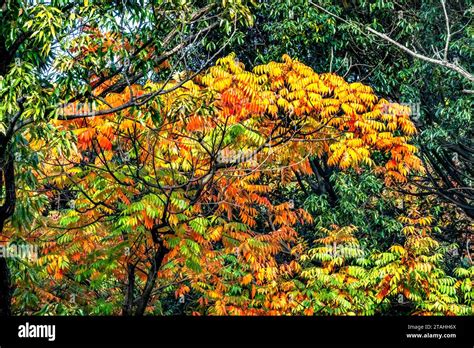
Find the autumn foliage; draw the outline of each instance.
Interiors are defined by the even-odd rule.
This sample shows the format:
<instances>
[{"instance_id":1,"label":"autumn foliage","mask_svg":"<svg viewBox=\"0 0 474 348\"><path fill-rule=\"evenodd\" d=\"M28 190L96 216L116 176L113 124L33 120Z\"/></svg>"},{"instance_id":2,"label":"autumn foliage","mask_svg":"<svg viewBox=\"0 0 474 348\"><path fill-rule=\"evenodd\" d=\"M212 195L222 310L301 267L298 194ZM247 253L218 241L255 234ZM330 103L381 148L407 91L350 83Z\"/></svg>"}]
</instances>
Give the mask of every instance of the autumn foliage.
<instances>
[{"instance_id":1,"label":"autumn foliage","mask_svg":"<svg viewBox=\"0 0 474 348\"><path fill-rule=\"evenodd\" d=\"M164 292L171 291L178 301L193 298L191 313L198 314L238 315L287 314L374 314L386 297L401 294L411 301L427 295L429 299L418 311L422 313L465 313L468 307L454 303L452 289L442 290L452 281L437 270L436 242L430 238L430 218L413 209L408 217L400 216L406 238L403 245L394 245L385 251L368 253L355 236L357 227L334 225L319 231L323 235L312 243L298 232L303 226L310 228L315 218L304 208L278 194L284 187L298 184L298 175L315 176L309 159L316 158L339 171L372 172L382 178L386 187L407 185L410 173L425 171L410 140L416 130L410 118L408 108L377 97L371 88L360 83L350 83L332 73L318 74L306 65L285 55L280 62L272 62L247 70L233 54L218 60L215 65L190 80L177 74L172 81L128 85L119 93L111 93L87 105L71 104L59 111L69 119L53 121L55 127L67 133L72 146L69 155L52 148L36 174L49 190L47 194L56 209L50 210L33 234L43 242L43 255L38 261L38 266L46 266L48 284L41 290L43 298L61 303L54 290L62 281L73 282L85 303L95 296L87 285L101 283L116 306L111 313L147 313L156 309L154 304ZM137 98L145 98L151 95L159 96L144 105L136 104L117 112L106 112ZM108 87L99 84L92 92L98 95Z\"/></svg>"},{"instance_id":2,"label":"autumn foliage","mask_svg":"<svg viewBox=\"0 0 474 348\"><path fill-rule=\"evenodd\" d=\"M439 2L401 5L393 1L378 1L368 6L352 1L339 2L244 0L200 1L3 1L0 9L0 300L0 317L14 315L301 315L346 316L370 315L473 315L473 163L471 79L472 51L468 49L472 28L468 2ZM34 247L33 258L1 254L5 248Z\"/></svg>"}]
</instances>

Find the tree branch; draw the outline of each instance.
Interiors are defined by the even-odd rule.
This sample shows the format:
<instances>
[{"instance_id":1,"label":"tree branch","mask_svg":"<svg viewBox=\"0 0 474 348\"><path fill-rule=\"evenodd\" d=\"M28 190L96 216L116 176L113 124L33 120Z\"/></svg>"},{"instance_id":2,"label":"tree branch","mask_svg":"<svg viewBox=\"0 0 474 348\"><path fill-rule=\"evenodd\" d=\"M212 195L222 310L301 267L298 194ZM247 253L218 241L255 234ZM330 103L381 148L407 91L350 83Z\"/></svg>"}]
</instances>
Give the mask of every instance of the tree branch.
<instances>
[{"instance_id":1,"label":"tree branch","mask_svg":"<svg viewBox=\"0 0 474 348\"><path fill-rule=\"evenodd\" d=\"M450 62L445 59L437 59L425 56L410 49L383 33L381 33L374 29L366 25L359 23L355 23L367 31L373 34L395 46L403 51L416 58L424 61L444 67L456 72L471 82L474 82L474 75L456 63ZM309 1L312 5L335 18L340 20L347 24L352 24L350 22L324 8L319 5ZM449 40L447 40L445 50L446 55L446 50L449 44ZM450 35L448 32L448 38ZM447 25L449 26L449 22Z\"/></svg>"}]
</instances>

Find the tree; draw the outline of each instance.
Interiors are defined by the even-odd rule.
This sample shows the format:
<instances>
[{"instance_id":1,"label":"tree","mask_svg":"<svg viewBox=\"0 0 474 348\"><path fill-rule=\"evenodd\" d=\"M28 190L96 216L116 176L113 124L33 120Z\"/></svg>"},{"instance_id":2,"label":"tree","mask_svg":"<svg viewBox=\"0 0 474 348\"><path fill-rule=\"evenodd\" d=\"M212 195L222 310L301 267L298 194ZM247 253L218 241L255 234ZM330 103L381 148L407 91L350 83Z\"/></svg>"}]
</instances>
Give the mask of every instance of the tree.
<instances>
[{"instance_id":1,"label":"tree","mask_svg":"<svg viewBox=\"0 0 474 348\"><path fill-rule=\"evenodd\" d=\"M53 134L49 121L53 119L74 119L78 115L58 115L58 105L80 102L86 105L95 103L108 93L118 92L145 77L166 79L167 73L181 70L190 64L197 71L207 64L236 32L238 23L250 24L252 19L246 2L232 1L203 5L199 2L186 2L178 1L160 2L116 1L79 3L59 0L46 2L0 1L2 27L0 31L0 92L2 96L1 118L0 154L2 205L0 209L0 229L2 237L10 240L22 235L5 235L4 227L13 220L26 220L24 214L29 215L23 227L27 228L28 224L38 212L34 204L25 201L22 209L18 211L18 187L31 187L34 183L20 181L31 179L33 171L40 160L29 147L29 143L41 138L68 147L61 134ZM0 261L0 314L10 314L10 295L9 272L6 260L2 257ZM158 95L169 91L161 91L138 98L132 97L116 108L119 110L146 103ZM220 39L209 46L205 37L213 30L220 31ZM108 88L98 95L90 94L93 87L106 83ZM166 63L170 69L154 69ZM107 32L103 36L100 31L105 28ZM38 196L37 200L44 200L44 196ZM195 54L196 58L188 61Z\"/></svg>"},{"instance_id":2,"label":"tree","mask_svg":"<svg viewBox=\"0 0 474 348\"><path fill-rule=\"evenodd\" d=\"M443 2L436 0L424 2L400 1L357 2L313 1L318 7L305 0L286 2L263 2L256 14L255 24L248 32L244 44L237 47L244 62L257 63L287 53L302 60L318 71L334 71L350 81L363 81L388 100L396 100L412 107L412 118L418 129L414 142L420 149L426 172L411 179L420 189L392 188L405 195L412 195L431 207L429 214L433 217L433 238L446 248L453 243L458 244L452 253L444 254L444 266L449 274L455 278L454 268L472 266L472 186L471 145L472 131L471 113L472 105L471 82L458 73L438 64L417 58L382 38L370 32L369 29L385 34L417 53L458 64L468 71L472 65L472 51L469 47L472 35L470 16L471 1ZM403 204L391 199L378 200L379 185L369 176L361 176L357 172L341 174L338 170L313 160L316 175L300 175L303 188L293 189L287 188L286 194L296 198L300 202L312 202L319 207L316 213L319 227L329 228L331 224L356 225L355 235L361 243L370 243L373 248L384 246L389 241L402 238L396 217L401 211ZM368 204L364 198L380 202L376 210L365 210L360 207ZM309 228L299 232L308 236L315 232ZM448 19L450 36L447 31L446 15ZM338 182L339 188L333 186Z\"/></svg>"},{"instance_id":3,"label":"tree","mask_svg":"<svg viewBox=\"0 0 474 348\"><path fill-rule=\"evenodd\" d=\"M463 32L469 25L464 26L464 17L457 18L454 24L449 12L468 12L469 8L462 5L457 8L449 8L446 1L440 0L438 4L445 23L445 32L441 37L444 41L444 49L431 47L433 52L431 56L425 53L419 53L419 51L425 52L429 51L423 42L417 42L418 48L413 44L413 49L395 40L388 35L369 26L359 23L355 23L370 33L417 59L433 65L437 65L456 73L461 79L461 85L464 80L469 87L474 81L474 75L465 68L460 61L460 57L465 56L463 44L464 37L459 38L459 34ZM463 173L467 167L461 162L465 160L469 161L469 156L466 150L471 144L444 144L445 149L440 152L438 148L436 152L424 147L426 157L431 169L439 179L430 175L428 179L434 187L423 185L422 187L430 192L434 192L444 199L454 203L463 209L472 219L472 208L469 203L473 201L468 188L472 183L472 176ZM346 20L319 5L309 1L310 4L333 17L349 25L354 25L354 23ZM469 89L463 89L461 93L470 94L474 92ZM455 154L448 155L448 149L454 150ZM453 38L457 40L455 45L451 42ZM402 10L398 15L403 17ZM453 28L460 29L452 32ZM463 160L458 160L460 155Z\"/></svg>"},{"instance_id":4,"label":"tree","mask_svg":"<svg viewBox=\"0 0 474 348\"><path fill-rule=\"evenodd\" d=\"M57 280L72 274L77 282L100 274L102 278L117 277L119 286L109 290L110 295L122 300L122 312L127 315L144 313L153 294L158 276L187 283L202 296L202 303L214 302L216 314L245 313L241 298L238 307L226 291L239 286L225 276L228 261L239 267L240 286L251 286L249 294L258 290L265 295L264 304L273 293L266 288L287 265L278 262L276 257L298 241L295 226L312 220L306 211L276 197L279 186L296 181L295 172L312 173L308 156L315 156L331 166L343 169L371 167L384 176L386 184L405 182L408 172L422 170L420 161L414 154L417 149L406 141L416 131L408 116L408 108L377 98L369 87L358 83L348 83L334 74L318 74L303 64L284 55L282 63L271 62L247 71L234 55L228 55L207 71L184 83L178 80L161 83L149 81L144 85L132 85L120 93L108 93L95 111L100 116L55 122L60 131L70 134L68 140L78 149L67 157L57 151L50 152L43 162L39 181L47 183L54 197L70 193L66 200L74 202L74 208L56 207L60 213L59 226L68 230L69 238L55 244L48 244L49 254L42 257ZM140 96L162 90L170 90L150 104L111 113L131 95ZM53 222L49 216L45 225L37 229L37 236L50 239L65 232L51 228ZM175 293L180 297L190 291L189 285L184 284ZM78 108L72 105L63 111L66 118ZM100 93L106 86L100 85L92 93ZM261 305L270 310L272 305Z\"/></svg>"}]
</instances>

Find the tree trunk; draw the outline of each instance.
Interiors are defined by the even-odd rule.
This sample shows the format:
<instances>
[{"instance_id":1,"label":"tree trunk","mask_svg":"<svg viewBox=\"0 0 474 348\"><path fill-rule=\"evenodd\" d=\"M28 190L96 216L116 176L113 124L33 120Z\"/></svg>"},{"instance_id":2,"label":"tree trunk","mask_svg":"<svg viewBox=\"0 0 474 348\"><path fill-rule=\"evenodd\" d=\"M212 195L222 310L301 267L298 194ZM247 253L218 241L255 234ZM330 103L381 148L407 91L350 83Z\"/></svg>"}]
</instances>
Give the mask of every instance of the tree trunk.
<instances>
[{"instance_id":1,"label":"tree trunk","mask_svg":"<svg viewBox=\"0 0 474 348\"><path fill-rule=\"evenodd\" d=\"M11 293L10 274L6 258L0 256L0 316L11 316Z\"/></svg>"},{"instance_id":2,"label":"tree trunk","mask_svg":"<svg viewBox=\"0 0 474 348\"><path fill-rule=\"evenodd\" d=\"M151 268L148 274L147 281L143 293L138 302L137 308L135 312L135 316L142 316L144 313L151 296L151 293L155 285L157 277L157 273L161 266L164 258L166 254L170 251L164 246L162 241L160 241L158 250L154 255Z\"/></svg>"},{"instance_id":3,"label":"tree trunk","mask_svg":"<svg viewBox=\"0 0 474 348\"><path fill-rule=\"evenodd\" d=\"M5 195L3 204L0 208L0 235L2 234L6 221L13 215L16 202L16 189L15 182L14 161L11 153L5 152L5 147L1 146L0 150L3 154L0 169L0 189L3 189ZM10 277L10 272L8 268L7 261L3 254L0 258L0 316L7 316L11 315L11 295L12 293Z\"/></svg>"},{"instance_id":4,"label":"tree trunk","mask_svg":"<svg viewBox=\"0 0 474 348\"><path fill-rule=\"evenodd\" d=\"M11 135L2 135L0 137L0 191L4 191L4 202L0 207L0 236L2 236L4 227L6 220L12 216L14 211L16 200L16 190L14 178L14 161L11 153L8 148L8 144L10 140ZM0 258L0 316L11 316L11 288L10 273L6 259L3 254ZM13 56L13 52L7 49L5 41L2 36L0 39L0 75L5 77L8 67L12 60ZM5 1L0 1L0 6L4 12Z\"/></svg>"},{"instance_id":5,"label":"tree trunk","mask_svg":"<svg viewBox=\"0 0 474 348\"><path fill-rule=\"evenodd\" d=\"M122 315L127 316L128 316L132 315L133 303L134 299L135 281L135 266L133 263L129 262L127 265L128 282L127 285L126 293L125 302L123 306Z\"/></svg>"}]
</instances>

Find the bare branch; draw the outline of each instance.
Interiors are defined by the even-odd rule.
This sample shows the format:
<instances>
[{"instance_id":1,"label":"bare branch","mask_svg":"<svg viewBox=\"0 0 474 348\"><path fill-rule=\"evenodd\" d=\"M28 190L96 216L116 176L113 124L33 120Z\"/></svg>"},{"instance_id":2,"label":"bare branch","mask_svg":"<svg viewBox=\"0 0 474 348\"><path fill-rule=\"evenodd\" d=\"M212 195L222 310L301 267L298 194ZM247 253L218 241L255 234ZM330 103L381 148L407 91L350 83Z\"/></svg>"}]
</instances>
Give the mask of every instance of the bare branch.
<instances>
[{"instance_id":1,"label":"bare branch","mask_svg":"<svg viewBox=\"0 0 474 348\"><path fill-rule=\"evenodd\" d=\"M437 59L426 56L416 52L413 50L408 48L402 44L396 41L387 35L379 32L376 30L366 25L359 23L355 23L360 26L366 30L384 40L397 47L403 51L416 58L424 61L444 67L456 72L471 82L474 82L474 75L456 63L450 62L445 59ZM331 12L317 4L311 1L308 2L317 8L339 20L343 21L345 23L349 24L352 23L335 14ZM449 45L449 41L447 41L447 46ZM447 25L449 26L449 22Z\"/></svg>"},{"instance_id":2,"label":"bare branch","mask_svg":"<svg viewBox=\"0 0 474 348\"><path fill-rule=\"evenodd\" d=\"M447 12L445 1L446 0L441 0L441 2L445 18L447 34L446 42L444 52L444 61L447 61L449 45L451 37L450 29L450 25L449 18Z\"/></svg>"}]
</instances>

